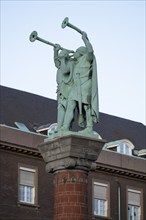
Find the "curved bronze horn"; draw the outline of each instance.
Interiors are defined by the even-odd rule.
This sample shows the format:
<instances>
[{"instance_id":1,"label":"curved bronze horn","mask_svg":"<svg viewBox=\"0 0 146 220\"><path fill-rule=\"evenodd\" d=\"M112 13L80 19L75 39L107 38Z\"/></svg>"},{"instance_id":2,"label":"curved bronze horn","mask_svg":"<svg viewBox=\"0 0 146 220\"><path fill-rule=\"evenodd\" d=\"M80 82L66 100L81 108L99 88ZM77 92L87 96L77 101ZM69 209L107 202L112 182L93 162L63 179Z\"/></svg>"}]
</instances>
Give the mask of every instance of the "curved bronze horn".
<instances>
[{"instance_id":1,"label":"curved bronze horn","mask_svg":"<svg viewBox=\"0 0 146 220\"><path fill-rule=\"evenodd\" d=\"M83 34L83 31L78 28L70 23L69 24L69 19L67 16L63 21L61 27L64 28L67 26L75 30L81 34Z\"/></svg>"},{"instance_id":2,"label":"curved bronze horn","mask_svg":"<svg viewBox=\"0 0 146 220\"><path fill-rule=\"evenodd\" d=\"M45 40L39 37L38 38L38 33L35 31L33 31L30 35L29 39L32 43L33 42L37 40L42 42L51 46L56 47L56 45L55 44ZM62 50L66 50L70 53L74 53L74 51L73 50L69 50L65 48L61 47L59 48Z\"/></svg>"}]
</instances>

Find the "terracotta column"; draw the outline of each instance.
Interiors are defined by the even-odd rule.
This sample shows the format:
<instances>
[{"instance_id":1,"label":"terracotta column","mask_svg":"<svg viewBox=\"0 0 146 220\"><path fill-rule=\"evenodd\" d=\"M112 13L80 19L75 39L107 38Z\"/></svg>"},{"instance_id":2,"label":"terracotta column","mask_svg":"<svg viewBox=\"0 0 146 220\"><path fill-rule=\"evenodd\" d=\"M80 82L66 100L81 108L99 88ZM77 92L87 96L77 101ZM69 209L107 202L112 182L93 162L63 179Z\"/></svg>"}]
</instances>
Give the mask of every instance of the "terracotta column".
<instances>
[{"instance_id":1,"label":"terracotta column","mask_svg":"<svg viewBox=\"0 0 146 220\"><path fill-rule=\"evenodd\" d=\"M64 170L65 171L60 171L55 173L54 178L54 190L55 202L54 206L55 210L55 214L54 219L57 220L85 220L87 216L87 172L82 171L80 170L76 170L72 171Z\"/></svg>"},{"instance_id":2,"label":"terracotta column","mask_svg":"<svg viewBox=\"0 0 146 220\"><path fill-rule=\"evenodd\" d=\"M80 136L72 135L68 135L70 136L65 136L51 140L47 140L42 144L38 147L46 163L46 171L54 173L54 180L53 178L54 186L54 220L87 220L88 218L88 171L96 169L96 164L95 162L105 142L105 141L92 138L87 138Z\"/></svg>"}]
</instances>

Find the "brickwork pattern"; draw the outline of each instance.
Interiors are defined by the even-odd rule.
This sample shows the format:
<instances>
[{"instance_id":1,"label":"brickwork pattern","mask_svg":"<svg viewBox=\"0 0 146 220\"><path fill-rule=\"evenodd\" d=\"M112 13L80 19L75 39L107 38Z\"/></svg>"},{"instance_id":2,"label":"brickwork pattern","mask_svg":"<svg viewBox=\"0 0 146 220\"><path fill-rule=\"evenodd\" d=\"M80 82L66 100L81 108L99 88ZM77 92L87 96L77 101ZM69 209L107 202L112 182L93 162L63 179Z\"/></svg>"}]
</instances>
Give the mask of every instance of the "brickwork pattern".
<instances>
[{"instance_id":1,"label":"brickwork pattern","mask_svg":"<svg viewBox=\"0 0 146 220\"><path fill-rule=\"evenodd\" d=\"M76 170L72 171L67 170L65 171L59 172L54 174L54 191L55 199L54 203L55 207L55 215L54 220L86 220L87 218L87 188L88 190L87 183L87 173L82 171Z\"/></svg>"}]
</instances>

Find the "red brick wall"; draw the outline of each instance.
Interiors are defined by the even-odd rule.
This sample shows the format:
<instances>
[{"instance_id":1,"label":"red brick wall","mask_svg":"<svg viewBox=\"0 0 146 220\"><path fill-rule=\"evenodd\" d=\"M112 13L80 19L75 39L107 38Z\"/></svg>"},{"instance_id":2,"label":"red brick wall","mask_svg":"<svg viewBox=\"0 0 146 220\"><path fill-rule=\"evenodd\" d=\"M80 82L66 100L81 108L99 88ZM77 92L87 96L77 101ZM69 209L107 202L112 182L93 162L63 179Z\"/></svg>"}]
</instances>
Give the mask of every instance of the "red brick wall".
<instances>
[{"instance_id":1,"label":"red brick wall","mask_svg":"<svg viewBox=\"0 0 146 220\"><path fill-rule=\"evenodd\" d=\"M55 216L54 220L86 220L87 218L87 211L88 213L87 206L87 173L82 171L77 170L73 171L66 170L66 171L59 172L54 174L54 197L55 203L54 201L55 211Z\"/></svg>"}]
</instances>

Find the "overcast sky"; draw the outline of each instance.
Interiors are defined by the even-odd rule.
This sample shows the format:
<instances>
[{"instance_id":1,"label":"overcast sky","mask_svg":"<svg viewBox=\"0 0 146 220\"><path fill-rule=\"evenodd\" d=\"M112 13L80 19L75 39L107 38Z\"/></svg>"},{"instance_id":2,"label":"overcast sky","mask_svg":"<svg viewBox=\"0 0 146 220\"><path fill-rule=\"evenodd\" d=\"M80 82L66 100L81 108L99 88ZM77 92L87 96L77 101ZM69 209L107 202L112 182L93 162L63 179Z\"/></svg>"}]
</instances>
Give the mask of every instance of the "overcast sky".
<instances>
[{"instance_id":1,"label":"overcast sky","mask_svg":"<svg viewBox=\"0 0 146 220\"><path fill-rule=\"evenodd\" d=\"M15 1L11 0L1 0L1 85L29 92L50 98L56 99L56 70L53 60L53 47L47 45L38 41L31 43L29 40L30 33L35 29L38 33L39 37L43 38L53 43L57 43L66 48L74 50L83 44L80 34L74 30L68 27L62 30L61 23L65 17L69 17L69 22L86 32L93 46L98 66L98 78L99 94L100 112L106 113L146 124L145 114L146 114L145 79L145 0L126 1L122 0L108 1L51 1L19 0Z\"/></svg>"}]
</instances>

